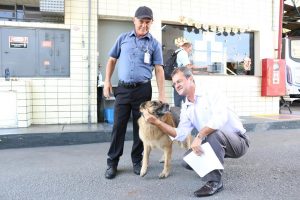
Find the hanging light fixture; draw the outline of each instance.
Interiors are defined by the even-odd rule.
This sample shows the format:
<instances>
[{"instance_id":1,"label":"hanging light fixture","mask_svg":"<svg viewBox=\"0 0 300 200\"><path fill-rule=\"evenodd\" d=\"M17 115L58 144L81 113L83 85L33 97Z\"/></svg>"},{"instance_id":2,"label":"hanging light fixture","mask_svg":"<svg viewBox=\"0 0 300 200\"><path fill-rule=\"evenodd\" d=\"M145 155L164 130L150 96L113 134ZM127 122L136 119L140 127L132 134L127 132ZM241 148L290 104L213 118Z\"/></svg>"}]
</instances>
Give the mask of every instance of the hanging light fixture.
<instances>
[{"instance_id":1,"label":"hanging light fixture","mask_svg":"<svg viewBox=\"0 0 300 200\"><path fill-rule=\"evenodd\" d=\"M216 32L216 26L212 25L211 25L209 30L212 32Z\"/></svg>"},{"instance_id":2,"label":"hanging light fixture","mask_svg":"<svg viewBox=\"0 0 300 200\"><path fill-rule=\"evenodd\" d=\"M224 36L228 36L227 27L224 27L223 34Z\"/></svg>"},{"instance_id":3,"label":"hanging light fixture","mask_svg":"<svg viewBox=\"0 0 300 200\"><path fill-rule=\"evenodd\" d=\"M235 34L233 30L233 28L231 28L230 35L232 36L236 35Z\"/></svg>"},{"instance_id":4,"label":"hanging light fixture","mask_svg":"<svg viewBox=\"0 0 300 200\"><path fill-rule=\"evenodd\" d=\"M189 33L193 31L193 27L192 26L188 26L187 29L187 30Z\"/></svg>"},{"instance_id":5,"label":"hanging light fixture","mask_svg":"<svg viewBox=\"0 0 300 200\"><path fill-rule=\"evenodd\" d=\"M222 30L222 28L220 27L216 27L216 34L217 36L221 36L222 34L220 30Z\"/></svg>"},{"instance_id":6,"label":"hanging light fixture","mask_svg":"<svg viewBox=\"0 0 300 200\"><path fill-rule=\"evenodd\" d=\"M245 29L241 28L239 29L239 33L244 33L245 31Z\"/></svg>"}]
</instances>

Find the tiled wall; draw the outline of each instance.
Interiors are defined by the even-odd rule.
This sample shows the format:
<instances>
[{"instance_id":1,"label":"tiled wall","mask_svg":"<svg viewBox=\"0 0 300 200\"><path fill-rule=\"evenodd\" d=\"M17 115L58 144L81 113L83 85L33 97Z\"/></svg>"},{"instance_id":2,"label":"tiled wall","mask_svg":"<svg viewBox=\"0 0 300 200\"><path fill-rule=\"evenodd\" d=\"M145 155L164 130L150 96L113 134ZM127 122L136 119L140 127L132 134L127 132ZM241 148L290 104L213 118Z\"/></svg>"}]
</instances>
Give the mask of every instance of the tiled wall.
<instances>
[{"instance_id":1,"label":"tiled wall","mask_svg":"<svg viewBox=\"0 0 300 200\"><path fill-rule=\"evenodd\" d=\"M9 26L61 28L70 29L70 41L71 45L70 60L70 78L24 78L14 77L12 83L17 91L18 117L18 127L26 127L32 124L57 124L80 123L88 123L89 118L88 114L90 109L90 121L94 124L97 120L97 106L96 91L97 65L96 67L97 55L97 0L92 0L91 19L90 23L91 27L90 38L90 50L89 52L88 13L88 0L65 0L65 24L30 23L18 22L0 21L0 26ZM1 78L0 81L0 90L6 90L5 85L10 83ZM89 70L90 72L90 88L89 85ZM88 56L90 53L90 63ZM22 90L26 87L26 92Z\"/></svg>"},{"instance_id":2,"label":"tiled wall","mask_svg":"<svg viewBox=\"0 0 300 200\"><path fill-rule=\"evenodd\" d=\"M54 124L87 123L89 119L88 115L90 110L90 121L95 124L97 120L96 79L97 75L97 30L98 18L114 19L131 18L138 6L147 5L154 10L154 23L150 32L161 42L161 22L178 22L179 16L185 16L206 24L229 26L235 26L248 29L255 32L255 59L256 75L260 75L261 58L273 57L276 43L276 23L277 19L273 17L273 8L273 2L279 5L278 0L229 0L225 1L215 0L102 0L91 0L92 7L91 14L92 20L90 21L91 29L90 38L91 36L90 52L88 46L89 35L88 30L88 0L65 0L65 24L30 23L18 22L0 21L0 26L42 27L70 29L71 56L70 61L70 78L16 78L12 83L14 89L17 93L17 107L18 127L26 127L32 124ZM249 115L265 113L278 113L278 98L260 97L260 76L242 78L237 76L209 77L203 76L198 80L213 81L222 81L222 84L234 107L240 115ZM171 82L167 80L166 84L167 102L173 102ZM7 91L7 84L12 84L0 78L0 91ZM155 78L153 82L153 99L158 97ZM90 72L90 88L89 85L89 70Z\"/></svg>"},{"instance_id":3,"label":"tiled wall","mask_svg":"<svg viewBox=\"0 0 300 200\"><path fill-rule=\"evenodd\" d=\"M210 89L220 93L226 95L228 101L233 109L238 115L243 116L247 116L263 114L279 114L279 97L261 97L261 80L259 77L249 76L216 76L208 75L210 76L197 75L199 76L194 76L197 87L201 90L201 88L210 88Z\"/></svg>"},{"instance_id":4,"label":"tiled wall","mask_svg":"<svg viewBox=\"0 0 300 200\"><path fill-rule=\"evenodd\" d=\"M10 81L0 81L1 86L0 89L0 93L5 94L9 94L9 96L5 95L1 98L0 102L1 102L1 106L3 106L6 108L2 109L1 110L1 115L0 119L2 119L2 123L3 122L7 121L7 124L1 123L0 122L0 127L27 127L31 125L32 123L32 104L31 81L23 80L12 80ZM11 120L11 114L8 114L11 111L15 111L16 123L12 124L8 121L7 120ZM6 111L8 112L7 114L5 110L5 109L10 109ZM6 120L5 117L5 116L7 116ZM4 106L3 104L2 103L4 103L5 102ZM15 108L13 107L11 106L15 106ZM10 102L7 101L9 100Z\"/></svg>"},{"instance_id":5,"label":"tiled wall","mask_svg":"<svg viewBox=\"0 0 300 200\"><path fill-rule=\"evenodd\" d=\"M99 14L101 18L108 18L117 19L121 17L132 17L137 7L144 5L151 7L154 13L154 23L151 29L151 33L159 40L161 40L161 22L179 23L179 17L182 16L192 19L202 24L213 25L225 27L236 27L255 32L255 76L196 76L195 79L201 83L211 83L206 86L211 88L217 84L222 86L232 105L239 115L245 116L259 114L273 114L279 112L278 97L261 97L261 59L266 58L273 58L275 54L277 34L278 26L278 16L279 0L267 0L263 1L259 0L229 0L225 1L215 0L167 0L163 1L157 0L146 1L114 0L99 0ZM173 103L173 90L171 86L171 81L166 81L166 95L168 103ZM153 99L158 97L157 88L153 88ZM152 79L152 85L156 85L156 81ZM123 9L125 5L127 9Z\"/></svg>"}]
</instances>

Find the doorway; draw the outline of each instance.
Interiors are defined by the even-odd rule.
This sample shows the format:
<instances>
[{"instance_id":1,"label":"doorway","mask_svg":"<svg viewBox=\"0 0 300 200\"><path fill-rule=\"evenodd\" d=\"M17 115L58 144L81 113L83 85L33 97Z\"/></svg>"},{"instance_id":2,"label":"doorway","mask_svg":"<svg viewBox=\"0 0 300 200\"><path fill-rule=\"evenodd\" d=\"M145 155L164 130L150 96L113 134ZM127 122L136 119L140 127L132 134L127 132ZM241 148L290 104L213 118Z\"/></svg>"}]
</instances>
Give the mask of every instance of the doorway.
<instances>
[{"instance_id":1,"label":"doorway","mask_svg":"<svg viewBox=\"0 0 300 200\"><path fill-rule=\"evenodd\" d=\"M106 63L109 57L109 52L114 44L119 35L124 32L128 32L134 29L133 22L129 21L124 21L104 20L98 20L98 53L99 51L98 63L101 67L100 66L100 71L102 75L104 82L105 76L106 68ZM104 109L107 108L113 107L114 101L112 100L107 101L102 98L103 87L97 87L97 114L98 122L104 122ZM117 74L118 68L118 61L116 67L112 76L112 83L113 87L116 87L118 83L118 78Z\"/></svg>"}]
</instances>

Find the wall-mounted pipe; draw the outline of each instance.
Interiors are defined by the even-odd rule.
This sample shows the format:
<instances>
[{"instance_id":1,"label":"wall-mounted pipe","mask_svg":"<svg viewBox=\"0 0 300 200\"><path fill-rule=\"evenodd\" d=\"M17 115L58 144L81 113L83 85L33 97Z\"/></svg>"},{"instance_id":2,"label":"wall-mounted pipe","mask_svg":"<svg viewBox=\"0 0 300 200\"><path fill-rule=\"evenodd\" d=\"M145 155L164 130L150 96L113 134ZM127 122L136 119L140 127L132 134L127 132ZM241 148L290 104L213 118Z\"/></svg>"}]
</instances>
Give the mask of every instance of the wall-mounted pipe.
<instances>
[{"instance_id":1,"label":"wall-mounted pipe","mask_svg":"<svg viewBox=\"0 0 300 200\"><path fill-rule=\"evenodd\" d=\"M90 125L91 121L91 0L88 0L88 122Z\"/></svg>"},{"instance_id":2,"label":"wall-mounted pipe","mask_svg":"<svg viewBox=\"0 0 300 200\"><path fill-rule=\"evenodd\" d=\"M281 59L282 45L282 26L283 16L283 12L284 0L280 0L279 16L279 23L278 38L278 53L277 58L280 59Z\"/></svg>"}]
</instances>

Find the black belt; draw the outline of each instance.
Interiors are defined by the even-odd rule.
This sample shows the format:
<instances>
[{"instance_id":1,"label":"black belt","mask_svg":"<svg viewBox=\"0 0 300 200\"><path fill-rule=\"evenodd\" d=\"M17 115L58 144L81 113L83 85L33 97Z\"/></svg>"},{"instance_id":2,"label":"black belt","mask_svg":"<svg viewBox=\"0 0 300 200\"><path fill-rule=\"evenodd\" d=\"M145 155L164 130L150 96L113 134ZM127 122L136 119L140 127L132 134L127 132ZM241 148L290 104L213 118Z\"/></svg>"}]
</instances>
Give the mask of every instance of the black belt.
<instances>
[{"instance_id":1,"label":"black belt","mask_svg":"<svg viewBox=\"0 0 300 200\"><path fill-rule=\"evenodd\" d=\"M147 83L151 81L149 80L145 80L141 82L126 82L119 80L118 85L119 86L121 86L128 89L133 89L139 87L139 86Z\"/></svg>"}]
</instances>

